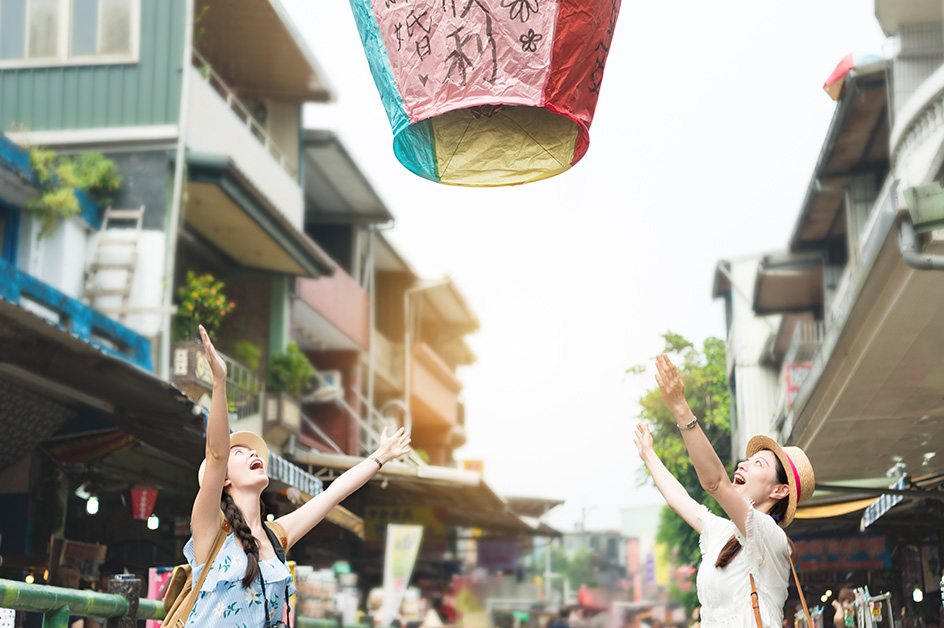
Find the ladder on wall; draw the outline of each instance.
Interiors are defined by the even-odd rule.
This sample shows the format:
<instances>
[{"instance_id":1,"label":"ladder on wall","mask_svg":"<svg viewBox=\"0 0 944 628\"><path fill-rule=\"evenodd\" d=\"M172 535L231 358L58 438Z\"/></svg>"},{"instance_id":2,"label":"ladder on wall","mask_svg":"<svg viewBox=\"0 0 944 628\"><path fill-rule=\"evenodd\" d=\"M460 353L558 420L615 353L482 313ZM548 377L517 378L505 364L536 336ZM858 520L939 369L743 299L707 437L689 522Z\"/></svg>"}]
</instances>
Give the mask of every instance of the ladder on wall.
<instances>
[{"instance_id":1,"label":"ladder on wall","mask_svg":"<svg viewBox=\"0 0 944 628\"><path fill-rule=\"evenodd\" d=\"M130 309L130 298L137 264L139 239L142 228L145 206L141 205L138 209L115 209L108 207L105 211L94 256L86 274L84 296L89 306L109 315L117 315L119 321L123 322ZM111 306L99 307L96 303L102 298L110 298ZM109 273L110 280L105 285L101 285L102 273ZM120 297L120 305L113 305L116 297ZM123 278L117 274L124 272Z\"/></svg>"}]
</instances>

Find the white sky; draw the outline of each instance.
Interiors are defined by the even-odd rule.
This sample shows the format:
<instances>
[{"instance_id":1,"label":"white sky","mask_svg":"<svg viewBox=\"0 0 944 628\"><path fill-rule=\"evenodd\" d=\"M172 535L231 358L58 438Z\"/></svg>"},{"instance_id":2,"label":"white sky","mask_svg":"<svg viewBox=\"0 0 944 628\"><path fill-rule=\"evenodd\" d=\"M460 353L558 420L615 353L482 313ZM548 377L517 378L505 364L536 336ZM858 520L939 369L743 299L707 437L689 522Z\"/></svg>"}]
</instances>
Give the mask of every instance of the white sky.
<instances>
[{"instance_id":1,"label":"white sky","mask_svg":"<svg viewBox=\"0 0 944 628\"><path fill-rule=\"evenodd\" d=\"M724 337L723 304L710 299L715 262L786 247L835 105L821 87L842 56L857 50L883 52L887 47L869 0L798 0L789 4L743 0L623 1L585 158L568 172L546 181L511 188L475 189L437 185L413 175L395 160L389 127L363 53L348 3L343 0L282 0L338 93L336 104L306 109L305 127L334 129L397 220L388 237L419 272L428 277L451 275L479 317L482 329L468 339L479 361L462 371L469 441L455 455L485 461L485 480L500 495L549 497L568 500L550 513L549 524L568 531L583 515L588 529L620 528L620 509L661 500L654 488L637 489L638 458L630 435L644 390L655 385L650 376L624 378L626 367L651 361L662 346L660 334L671 328L699 345L708 336Z\"/></svg>"}]
</instances>

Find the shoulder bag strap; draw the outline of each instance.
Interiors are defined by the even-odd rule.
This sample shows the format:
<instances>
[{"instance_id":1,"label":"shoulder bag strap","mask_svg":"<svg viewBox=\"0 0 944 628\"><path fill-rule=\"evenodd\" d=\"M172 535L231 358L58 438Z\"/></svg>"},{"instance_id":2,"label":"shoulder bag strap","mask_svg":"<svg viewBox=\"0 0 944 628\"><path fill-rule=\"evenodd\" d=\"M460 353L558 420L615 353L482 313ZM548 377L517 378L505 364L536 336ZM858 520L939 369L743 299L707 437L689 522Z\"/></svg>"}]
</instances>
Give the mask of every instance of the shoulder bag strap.
<instances>
[{"instance_id":1,"label":"shoulder bag strap","mask_svg":"<svg viewBox=\"0 0 944 628\"><path fill-rule=\"evenodd\" d=\"M790 562L791 568L805 615L808 628L813 628L811 617L804 594L800 585L796 571L791 556Z\"/></svg>"},{"instance_id":2,"label":"shoulder bag strap","mask_svg":"<svg viewBox=\"0 0 944 628\"><path fill-rule=\"evenodd\" d=\"M757 628L763 628L761 616L759 608L759 602L754 580L753 575L749 574L751 589L751 602L756 623Z\"/></svg>"}]
</instances>

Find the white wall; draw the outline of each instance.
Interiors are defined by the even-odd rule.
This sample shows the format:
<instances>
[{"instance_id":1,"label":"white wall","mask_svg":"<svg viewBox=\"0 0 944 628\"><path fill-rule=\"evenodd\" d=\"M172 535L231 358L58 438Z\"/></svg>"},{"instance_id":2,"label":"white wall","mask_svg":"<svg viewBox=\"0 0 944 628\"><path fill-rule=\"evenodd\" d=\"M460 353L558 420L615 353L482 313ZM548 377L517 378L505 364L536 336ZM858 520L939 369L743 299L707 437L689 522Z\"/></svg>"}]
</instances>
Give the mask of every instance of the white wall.
<instances>
[{"instance_id":1,"label":"white wall","mask_svg":"<svg viewBox=\"0 0 944 628\"><path fill-rule=\"evenodd\" d=\"M761 363L761 356L771 334L776 332L780 319L780 315L756 316L753 310L753 294L757 271L761 258L757 256L731 261L732 293L732 311L731 338L728 347L729 359L733 358L736 389L737 424L732 426L732 454L736 459L744 456L748 439L757 434L773 435L773 421L779 390L779 370Z\"/></svg>"},{"instance_id":2,"label":"white wall","mask_svg":"<svg viewBox=\"0 0 944 628\"><path fill-rule=\"evenodd\" d=\"M292 178L267 151L260 142L195 68L187 67L192 74L189 109L190 117L187 134L187 146L194 151L229 156L240 170L265 197L298 229L303 228L303 194L297 180ZM279 115L278 111L270 111L270 115Z\"/></svg>"}]
</instances>

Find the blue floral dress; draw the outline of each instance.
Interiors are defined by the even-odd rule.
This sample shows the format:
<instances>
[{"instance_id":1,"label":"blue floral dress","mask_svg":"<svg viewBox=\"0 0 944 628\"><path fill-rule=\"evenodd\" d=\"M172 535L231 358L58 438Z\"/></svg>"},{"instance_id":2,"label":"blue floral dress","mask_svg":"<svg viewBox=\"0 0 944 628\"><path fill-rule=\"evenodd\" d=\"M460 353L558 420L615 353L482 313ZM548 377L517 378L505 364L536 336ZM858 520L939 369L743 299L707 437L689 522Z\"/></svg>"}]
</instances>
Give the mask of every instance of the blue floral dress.
<instances>
[{"instance_id":1,"label":"blue floral dress","mask_svg":"<svg viewBox=\"0 0 944 628\"><path fill-rule=\"evenodd\" d=\"M243 588L241 581L246 571L247 555L236 541L234 533L230 533L226 538L209 571L186 624L186 628L211 626L222 628L259 628L265 625L264 618L265 613L260 582L257 578L249 588ZM297 590L292 583L290 570L277 556L271 559L258 561L265 583L271 624L281 619L284 611L284 600L287 583L290 596ZM193 581L199 578L204 565L196 565L192 536L183 551L193 571Z\"/></svg>"}]
</instances>

